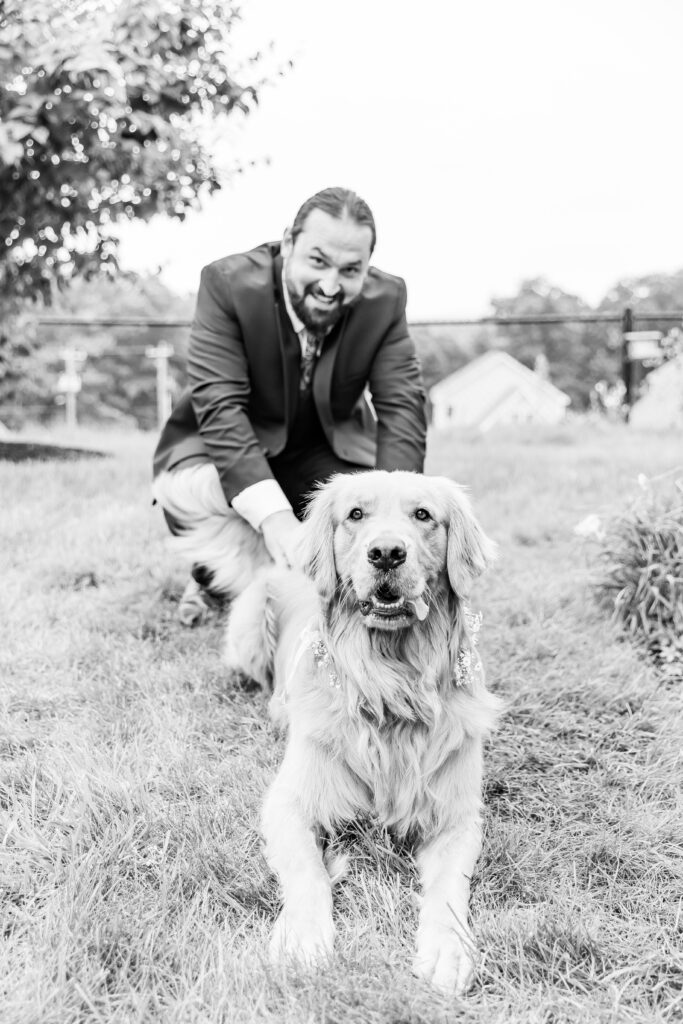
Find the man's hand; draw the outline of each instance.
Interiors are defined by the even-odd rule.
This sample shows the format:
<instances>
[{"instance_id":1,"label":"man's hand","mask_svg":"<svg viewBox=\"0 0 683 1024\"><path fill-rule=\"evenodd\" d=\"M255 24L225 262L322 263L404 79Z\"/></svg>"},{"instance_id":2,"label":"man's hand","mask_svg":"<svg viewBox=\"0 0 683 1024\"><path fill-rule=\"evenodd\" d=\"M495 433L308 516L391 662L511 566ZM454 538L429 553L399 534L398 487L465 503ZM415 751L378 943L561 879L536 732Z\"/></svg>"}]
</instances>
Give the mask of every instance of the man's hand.
<instances>
[{"instance_id":1,"label":"man's hand","mask_svg":"<svg viewBox=\"0 0 683 1024\"><path fill-rule=\"evenodd\" d=\"M261 529L266 547L278 568L298 568L300 558L299 549L301 541L303 525L290 509L271 514L264 519L261 525Z\"/></svg>"}]
</instances>

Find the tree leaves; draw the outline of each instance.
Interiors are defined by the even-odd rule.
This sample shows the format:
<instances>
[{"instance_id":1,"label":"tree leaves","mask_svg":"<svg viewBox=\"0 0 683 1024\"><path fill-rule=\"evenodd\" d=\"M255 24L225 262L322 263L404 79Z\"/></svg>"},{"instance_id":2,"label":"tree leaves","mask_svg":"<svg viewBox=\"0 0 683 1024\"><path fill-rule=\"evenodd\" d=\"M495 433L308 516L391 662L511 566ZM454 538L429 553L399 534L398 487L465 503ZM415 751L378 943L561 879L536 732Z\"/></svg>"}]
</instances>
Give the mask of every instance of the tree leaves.
<instances>
[{"instance_id":1,"label":"tree leaves","mask_svg":"<svg viewBox=\"0 0 683 1024\"><path fill-rule=\"evenodd\" d=\"M204 125L240 110L247 114L256 102L258 90L242 65L239 82L232 72L229 35L238 13L234 3L206 0L108 0L5 0L0 10L0 295L49 301L54 288L81 273L90 276L101 269L116 268L116 242L111 226L119 219L148 219L159 213L180 218L199 203L202 195L221 187L224 178L205 142Z\"/></svg>"}]
</instances>

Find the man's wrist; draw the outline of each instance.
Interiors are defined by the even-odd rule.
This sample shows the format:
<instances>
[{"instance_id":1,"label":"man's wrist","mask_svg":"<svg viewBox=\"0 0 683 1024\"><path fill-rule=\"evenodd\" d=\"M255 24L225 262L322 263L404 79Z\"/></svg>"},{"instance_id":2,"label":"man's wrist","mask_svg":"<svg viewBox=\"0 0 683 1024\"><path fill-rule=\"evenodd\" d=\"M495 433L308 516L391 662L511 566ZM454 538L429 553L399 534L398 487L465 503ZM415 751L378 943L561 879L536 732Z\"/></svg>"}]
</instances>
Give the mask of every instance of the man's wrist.
<instances>
[{"instance_id":1,"label":"man's wrist","mask_svg":"<svg viewBox=\"0 0 683 1024\"><path fill-rule=\"evenodd\" d=\"M261 532L265 532L269 526L283 524L287 525L300 523L290 506L288 509L283 509L272 512L263 518L260 528Z\"/></svg>"},{"instance_id":2,"label":"man's wrist","mask_svg":"<svg viewBox=\"0 0 683 1024\"><path fill-rule=\"evenodd\" d=\"M265 519L274 514L285 511L293 512L291 505L278 483L273 479L268 479L258 482L246 488L233 498L231 504L233 509L257 531L261 531Z\"/></svg>"}]
</instances>

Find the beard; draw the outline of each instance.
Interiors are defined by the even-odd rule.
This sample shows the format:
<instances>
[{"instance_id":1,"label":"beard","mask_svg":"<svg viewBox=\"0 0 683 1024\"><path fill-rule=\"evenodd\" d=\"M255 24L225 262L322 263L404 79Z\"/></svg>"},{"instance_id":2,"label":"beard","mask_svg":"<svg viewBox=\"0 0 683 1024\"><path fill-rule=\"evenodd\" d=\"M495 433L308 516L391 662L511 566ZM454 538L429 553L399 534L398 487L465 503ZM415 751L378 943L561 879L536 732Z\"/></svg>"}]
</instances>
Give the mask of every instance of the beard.
<instances>
[{"instance_id":1,"label":"beard","mask_svg":"<svg viewBox=\"0 0 683 1024\"><path fill-rule=\"evenodd\" d=\"M325 335L341 318L343 310L343 293L339 293L332 304L326 309L312 307L306 304L306 299L310 296L317 296L323 294L317 284L308 284L302 293L295 291L287 281L286 283L292 307L297 316L312 335L319 336Z\"/></svg>"}]
</instances>

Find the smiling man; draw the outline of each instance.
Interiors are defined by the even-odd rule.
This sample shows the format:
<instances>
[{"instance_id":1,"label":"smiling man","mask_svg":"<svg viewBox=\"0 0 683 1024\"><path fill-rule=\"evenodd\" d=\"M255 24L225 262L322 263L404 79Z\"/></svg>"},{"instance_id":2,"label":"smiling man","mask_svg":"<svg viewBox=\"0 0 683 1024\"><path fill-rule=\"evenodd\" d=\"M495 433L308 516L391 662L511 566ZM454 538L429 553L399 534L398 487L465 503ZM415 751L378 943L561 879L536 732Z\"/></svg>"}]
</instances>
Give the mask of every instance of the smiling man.
<instances>
[{"instance_id":1,"label":"smiling man","mask_svg":"<svg viewBox=\"0 0 683 1024\"><path fill-rule=\"evenodd\" d=\"M189 386L165 425L154 457L154 495L193 566L193 577L181 600L179 616L187 625L199 621L211 597L232 597L242 586L235 549L234 514L249 524L277 565L294 564L307 494L330 474L371 468L422 471L425 451L425 399L418 360L405 323L406 291L404 282L369 265L376 239L375 220L367 204L351 190L330 187L305 201L282 240L213 263L203 269L188 354Z\"/></svg>"}]
</instances>

